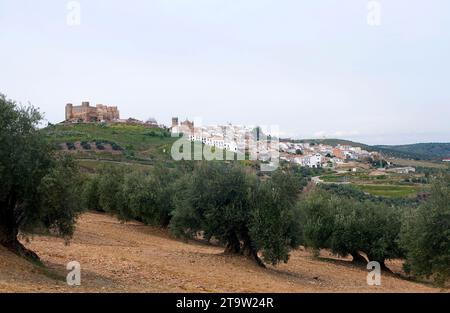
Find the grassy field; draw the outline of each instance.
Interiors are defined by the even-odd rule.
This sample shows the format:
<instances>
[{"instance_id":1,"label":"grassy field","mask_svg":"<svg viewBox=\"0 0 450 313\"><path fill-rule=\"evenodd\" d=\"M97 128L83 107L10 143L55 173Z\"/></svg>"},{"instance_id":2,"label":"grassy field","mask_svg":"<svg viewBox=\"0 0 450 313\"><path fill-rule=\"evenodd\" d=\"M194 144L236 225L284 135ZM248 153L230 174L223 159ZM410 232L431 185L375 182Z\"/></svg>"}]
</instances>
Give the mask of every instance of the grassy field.
<instances>
[{"instance_id":1,"label":"grassy field","mask_svg":"<svg viewBox=\"0 0 450 313\"><path fill-rule=\"evenodd\" d=\"M370 171L366 171L362 172L350 172L335 174L330 174L324 175L320 177L322 181L333 183L345 182L349 182L357 184L380 184L384 185L389 184L393 184L408 185L409 183L404 182L405 178L414 177L414 174L404 174L388 173L381 175L369 175Z\"/></svg>"},{"instance_id":2,"label":"grassy field","mask_svg":"<svg viewBox=\"0 0 450 313\"><path fill-rule=\"evenodd\" d=\"M42 130L47 136L50 142L56 145L86 141L87 142L104 141L116 144L121 148L123 152L117 156L107 152L77 151L73 155L80 159L92 159L118 161L133 161L142 162L160 160L166 160L170 158L170 149L173 143L178 138L172 138L167 130L161 129L153 129L138 125L114 124L87 124L82 123L62 125L62 124L50 126Z\"/></svg>"},{"instance_id":3,"label":"grassy field","mask_svg":"<svg viewBox=\"0 0 450 313\"><path fill-rule=\"evenodd\" d=\"M364 171L362 172L350 172L329 174L321 176L320 179L326 183L349 183L351 184L360 190L376 196L391 197L413 197L418 193L428 188L428 185L416 182L412 182L409 180L422 175L409 174L386 173L382 175L370 175L370 171Z\"/></svg>"},{"instance_id":4,"label":"grassy field","mask_svg":"<svg viewBox=\"0 0 450 313\"><path fill-rule=\"evenodd\" d=\"M61 149L65 149L66 152L71 153L83 168L88 171L95 171L106 163L115 166L131 166L138 169L147 169L153 165L163 163L170 167L173 160L171 154L171 150L174 142L180 138L174 137L165 129L158 129L148 128L139 125L87 123L81 123L77 124L61 124L49 126L41 131L45 134L50 142ZM191 158L196 159L201 158L204 145L200 142L191 143ZM98 150L94 142L102 142L110 149L102 150ZM85 149L81 147L82 141L92 145L92 149ZM120 146L120 150L111 150L112 145ZM74 150L68 150L68 144L76 146ZM217 153L221 153L225 159L224 151L218 148ZM232 154L236 159L236 154Z\"/></svg>"},{"instance_id":5,"label":"grassy field","mask_svg":"<svg viewBox=\"0 0 450 313\"><path fill-rule=\"evenodd\" d=\"M355 184L354 186L362 191L369 193L373 195L387 197L408 197L415 196L419 192L425 188L421 186L415 186L393 185L359 185Z\"/></svg>"},{"instance_id":6,"label":"grassy field","mask_svg":"<svg viewBox=\"0 0 450 313\"><path fill-rule=\"evenodd\" d=\"M86 170L89 172L95 172L104 166L112 166L122 168L132 168L133 170L148 171L154 166L149 164L144 164L136 162L132 162L114 161L108 160L88 159L75 159L81 168Z\"/></svg>"},{"instance_id":7,"label":"grassy field","mask_svg":"<svg viewBox=\"0 0 450 313\"><path fill-rule=\"evenodd\" d=\"M153 129L138 125L116 124L106 124L81 123L77 124L70 124L64 125L62 124L50 126L42 130L52 142L58 143L63 142L106 140L114 142L124 147L139 151L145 150L150 146L155 145L159 145L167 143L172 143L174 140L166 130L162 129Z\"/></svg>"},{"instance_id":8,"label":"grassy field","mask_svg":"<svg viewBox=\"0 0 450 313\"><path fill-rule=\"evenodd\" d=\"M393 159L389 159L389 161L397 165L404 166L423 167L427 168L431 168L444 169L448 167L449 166L443 163L445 162L436 162L420 160L415 160L403 159L395 158Z\"/></svg>"}]
</instances>

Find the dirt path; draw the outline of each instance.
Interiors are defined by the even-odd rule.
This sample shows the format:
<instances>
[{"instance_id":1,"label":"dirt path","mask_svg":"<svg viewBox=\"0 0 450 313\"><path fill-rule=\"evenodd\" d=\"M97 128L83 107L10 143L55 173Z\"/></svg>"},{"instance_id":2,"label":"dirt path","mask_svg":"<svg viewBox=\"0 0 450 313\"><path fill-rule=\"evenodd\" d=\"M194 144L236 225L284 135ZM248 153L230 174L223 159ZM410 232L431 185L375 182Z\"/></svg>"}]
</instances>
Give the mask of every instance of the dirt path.
<instances>
[{"instance_id":1,"label":"dirt path","mask_svg":"<svg viewBox=\"0 0 450 313\"><path fill-rule=\"evenodd\" d=\"M103 214L87 213L80 218L74 238L68 246L60 239L43 236L34 236L26 245L38 253L48 268L48 271L35 266L0 248L0 291L8 292L21 291L78 292L82 291L93 292L322 292L439 292L439 290L426 285L411 282L388 275L382 275L382 286L371 287L366 284L367 271L363 268L354 267L347 260L332 258L326 253L319 259L313 258L310 253L301 250L293 251L289 263L263 269L242 257L224 255L221 248L194 242L186 243L172 238L163 230L133 222L122 224L112 217ZM80 262L82 269L82 285L78 287L68 287L65 282L66 270L64 265L73 260ZM400 262L390 264L394 270L400 270Z\"/></svg>"}]
</instances>

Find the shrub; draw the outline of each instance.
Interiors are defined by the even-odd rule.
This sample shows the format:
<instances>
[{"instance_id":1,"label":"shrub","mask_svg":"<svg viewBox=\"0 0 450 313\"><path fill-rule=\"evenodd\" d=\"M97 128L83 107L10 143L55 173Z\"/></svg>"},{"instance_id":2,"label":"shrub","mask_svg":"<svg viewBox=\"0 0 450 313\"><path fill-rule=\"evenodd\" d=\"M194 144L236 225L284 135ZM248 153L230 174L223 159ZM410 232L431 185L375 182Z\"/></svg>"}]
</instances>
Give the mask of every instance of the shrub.
<instances>
[{"instance_id":1,"label":"shrub","mask_svg":"<svg viewBox=\"0 0 450 313\"><path fill-rule=\"evenodd\" d=\"M79 144L81 145L83 149L88 150L92 149L91 148L91 146L88 142L84 141L83 141Z\"/></svg>"},{"instance_id":2,"label":"shrub","mask_svg":"<svg viewBox=\"0 0 450 313\"><path fill-rule=\"evenodd\" d=\"M177 192L175 198L175 207L170 225L171 230L175 235L189 238L201 233L207 238L215 238L224 244L226 252L243 254L255 260L259 265L263 266L263 262L258 258L258 252L261 251L265 261L275 264L281 261L287 261L290 248L295 246L299 243L298 234L294 234L297 226L293 219L296 216L293 211L296 196L299 189L295 183L295 179L282 173L277 173L267 182L259 182L258 177L237 164L227 164L223 162L204 162L197 166L191 174L182 178L177 185Z\"/></svg>"},{"instance_id":3,"label":"shrub","mask_svg":"<svg viewBox=\"0 0 450 313\"><path fill-rule=\"evenodd\" d=\"M69 150L76 150L76 147L74 143L72 142L66 142L66 145Z\"/></svg>"},{"instance_id":4,"label":"shrub","mask_svg":"<svg viewBox=\"0 0 450 313\"><path fill-rule=\"evenodd\" d=\"M113 142L112 144L111 142L111 145L112 149L116 151L120 151L124 149L119 145L118 144Z\"/></svg>"},{"instance_id":5,"label":"shrub","mask_svg":"<svg viewBox=\"0 0 450 313\"><path fill-rule=\"evenodd\" d=\"M105 148L102 142L97 141L96 144L96 148L99 150L104 150Z\"/></svg>"},{"instance_id":6,"label":"shrub","mask_svg":"<svg viewBox=\"0 0 450 313\"><path fill-rule=\"evenodd\" d=\"M99 211L105 211L100 207L99 198L100 194L99 193L99 175L94 175L93 177L87 178L83 186L82 193L82 204L85 209L89 209Z\"/></svg>"},{"instance_id":7,"label":"shrub","mask_svg":"<svg viewBox=\"0 0 450 313\"><path fill-rule=\"evenodd\" d=\"M125 175L123 190L125 205L132 214L147 224L164 226L168 226L171 216L171 212L174 208L173 201L174 184L177 174L172 170L161 167L157 167L149 174L138 172L132 172Z\"/></svg>"},{"instance_id":8,"label":"shrub","mask_svg":"<svg viewBox=\"0 0 450 313\"><path fill-rule=\"evenodd\" d=\"M123 190L124 174L125 173L124 169L111 166L105 166L100 169L98 185L99 199L98 197L99 208L107 212L117 214L119 218L124 220L136 217L130 213L128 209L124 204Z\"/></svg>"},{"instance_id":9,"label":"shrub","mask_svg":"<svg viewBox=\"0 0 450 313\"><path fill-rule=\"evenodd\" d=\"M356 263L364 261L359 252L365 252L370 261L378 261L383 267L386 259L401 257L403 253L398 244L401 222L398 208L379 203L375 203L368 201L358 201L354 199L327 194L321 190L311 194L301 206L305 222L303 229L305 246L318 250L322 248L330 249L334 253L342 256L351 255Z\"/></svg>"},{"instance_id":10,"label":"shrub","mask_svg":"<svg viewBox=\"0 0 450 313\"><path fill-rule=\"evenodd\" d=\"M407 249L405 269L420 277L430 277L439 285L443 285L450 280L450 174L447 173L440 176L432 185L430 200L417 208L412 210L406 214L405 219L406 220L402 227L401 240L402 245Z\"/></svg>"}]
</instances>

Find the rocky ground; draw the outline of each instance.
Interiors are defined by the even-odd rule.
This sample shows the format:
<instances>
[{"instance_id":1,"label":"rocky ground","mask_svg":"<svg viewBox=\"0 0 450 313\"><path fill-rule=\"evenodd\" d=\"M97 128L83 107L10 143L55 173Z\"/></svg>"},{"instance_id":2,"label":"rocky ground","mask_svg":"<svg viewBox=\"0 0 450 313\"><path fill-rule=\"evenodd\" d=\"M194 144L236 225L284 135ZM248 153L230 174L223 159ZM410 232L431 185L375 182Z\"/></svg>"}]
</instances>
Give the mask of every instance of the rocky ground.
<instances>
[{"instance_id":1,"label":"rocky ground","mask_svg":"<svg viewBox=\"0 0 450 313\"><path fill-rule=\"evenodd\" d=\"M25 243L27 247L37 252L46 267L39 267L12 254L0 247L0 291L5 292L193 292L438 292L443 291L426 284L412 282L401 278L397 275L382 274L382 286L368 286L366 282L367 270L363 267L357 267L351 264L348 259L335 258L325 252L318 258L313 257L310 253L301 249L292 252L290 262L275 267L261 268L243 257L225 255L222 248L194 241L184 242L173 238L164 230L134 222L123 224L113 217L104 214L86 213L78 221L76 233L68 246L62 239L45 236L35 236ZM81 286L69 287L64 280L67 273L66 264L71 261L78 261L81 265ZM401 273L401 264L398 260L388 264L394 272Z\"/></svg>"}]
</instances>

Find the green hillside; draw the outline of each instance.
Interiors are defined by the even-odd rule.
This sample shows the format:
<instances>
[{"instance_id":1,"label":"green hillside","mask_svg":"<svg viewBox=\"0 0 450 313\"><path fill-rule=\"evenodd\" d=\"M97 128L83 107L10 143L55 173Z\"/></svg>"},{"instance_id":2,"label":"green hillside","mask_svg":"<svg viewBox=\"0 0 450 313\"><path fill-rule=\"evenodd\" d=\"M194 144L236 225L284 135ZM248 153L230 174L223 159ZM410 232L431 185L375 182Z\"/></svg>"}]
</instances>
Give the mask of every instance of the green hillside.
<instances>
[{"instance_id":1,"label":"green hillside","mask_svg":"<svg viewBox=\"0 0 450 313\"><path fill-rule=\"evenodd\" d=\"M78 124L65 124L51 125L41 130L47 135L49 141L59 149L67 149L78 159L105 161L134 162L150 164L157 160L168 160L170 157L170 149L172 144L177 138L172 138L168 130L157 128L149 128L139 125L89 123L89 124L80 123Z\"/></svg>"},{"instance_id":2,"label":"green hillside","mask_svg":"<svg viewBox=\"0 0 450 313\"><path fill-rule=\"evenodd\" d=\"M375 146L373 147L394 151L400 154L409 155L415 156L420 159L439 160L450 157L450 143L416 143L418 144L400 145L383 145Z\"/></svg>"},{"instance_id":3,"label":"green hillside","mask_svg":"<svg viewBox=\"0 0 450 313\"><path fill-rule=\"evenodd\" d=\"M136 169L142 169L157 163L165 163L169 166L173 166L171 153L172 145L179 138L173 137L167 129L157 128L150 128L140 125L131 125L119 123L110 124L98 123L77 123L75 124L63 124L51 125L41 130L47 137L50 143L54 145L56 149L65 151L72 154L81 166L86 169L93 170L97 169L104 164L112 164L119 167L127 166L131 166ZM201 142L191 143L191 151L201 151L203 145ZM225 151L218 149L223 153Z\"/></svg>"}]
</instances>

